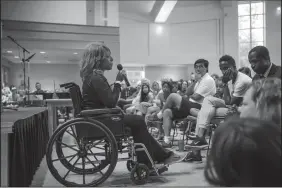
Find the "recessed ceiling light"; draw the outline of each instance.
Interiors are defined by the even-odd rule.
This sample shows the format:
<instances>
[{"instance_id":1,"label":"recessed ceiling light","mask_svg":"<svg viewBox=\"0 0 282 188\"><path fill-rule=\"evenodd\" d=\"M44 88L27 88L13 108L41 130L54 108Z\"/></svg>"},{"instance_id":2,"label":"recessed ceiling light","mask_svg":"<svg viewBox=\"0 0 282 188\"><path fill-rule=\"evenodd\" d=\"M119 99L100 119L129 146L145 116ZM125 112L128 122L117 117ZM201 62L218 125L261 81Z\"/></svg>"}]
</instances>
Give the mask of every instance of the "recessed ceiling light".
<instances>
[{"instance_id":1,"label":"recessed ceiling light","mask_svg":"<svg viewBox=\"0 0 282 188\"><path fill-rule=\"evenodd\" d=\"M45 61L48 63L50 63L50 61Z\"/></svg>"},{"instance_id":2,"label":"recessed ceiling light","mask_svg":"<svg viewBox=\"0 0 282 188\"><path fill-rule=\"evenodd\" d=\"M40 52L41 54L45 54L47 52L42 52L44 51Z\"/></svg>"},{"instance_id":3,"label":"recessed ceiling light","mask_svg":"<svg viewBox=\"0 0 282 188\"><path fill-rule=\"evenodd\" d=\"M14 58L19 58L19 56L14 56Z\"/></svg>"},{"instance_id":4,"label":"recessed ceiling light","mask_svg":"<svg viewBox=\"0 0 282 188\"><path fill-rule=\"evenodd\" d=\"M12 53L12 51L7 51L7 53Z\"/></svg>"},{"instance_id":5,"label":"recessed ceiling light","mask_svg":"<svg viewBox=\"0 0 282 188\"><path fill-rule=\"evenodd\" d=\"M276 12L277 14L281 14L281 7L279 7L281 6L277 7Z\"/></svg>"},{"instance_id":6,"label":"recessed ceiling light","mask_svg":"<svg viewBox=\"0 0 282 188\"><path fill-rule=\"evenodd\" d=\"M79 53L75 52L73 53L76 55Z\"/></svg>"}]
</instances>

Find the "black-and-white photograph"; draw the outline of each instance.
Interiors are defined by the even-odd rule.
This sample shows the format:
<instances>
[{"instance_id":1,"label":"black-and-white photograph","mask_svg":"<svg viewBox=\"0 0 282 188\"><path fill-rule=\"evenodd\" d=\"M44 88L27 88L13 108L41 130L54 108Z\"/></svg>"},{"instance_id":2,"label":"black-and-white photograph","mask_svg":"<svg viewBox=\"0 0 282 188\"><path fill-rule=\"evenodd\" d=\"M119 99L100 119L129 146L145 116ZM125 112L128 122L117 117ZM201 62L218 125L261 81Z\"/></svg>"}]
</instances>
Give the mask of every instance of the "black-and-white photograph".
<instances>
[{"instance_id":1,"label":"black-and-white photograph","mask_svg":"<svg viewBox=\"0 0 282 188\"><path fill-rule=\"evenodd\" d=\"M255 0L249 1L225 0L1 0L1 187L178 187L182 186L225 187L282 187L281 174L281 0Z\"/></svg>"}]
</instances>

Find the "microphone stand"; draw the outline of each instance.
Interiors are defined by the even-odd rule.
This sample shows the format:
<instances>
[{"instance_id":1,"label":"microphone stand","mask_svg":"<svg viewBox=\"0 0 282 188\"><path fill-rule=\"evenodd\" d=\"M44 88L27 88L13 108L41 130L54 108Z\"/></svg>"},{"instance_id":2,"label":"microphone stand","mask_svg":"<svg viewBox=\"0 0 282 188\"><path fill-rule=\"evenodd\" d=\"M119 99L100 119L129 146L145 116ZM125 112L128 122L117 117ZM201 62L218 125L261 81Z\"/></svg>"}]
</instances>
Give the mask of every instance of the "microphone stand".
<instances>
[{"instance_id":1,"label":"microphone stand","mask_svg":"<svg viewBox=\"0 0 282 188\"><path fill-rule=\"evenodd\" d=\"M27 59L25 59L25 53L28 52L26 53L30 54L30 52L18 43L15 39L10 36L7 36L7 38L8 38L13 42L19 47L21 48L23 52L23 56L22 61L23 65L24 81L24 91L26 94L26 62L30 62L28 61L36 54L34 54ZM26 98L24 98L24 105L26 105ZM29 96L29 91L28 90L27 93ZM29 102L29 97L28 95L28 100Z\"/></svg>"}]
</instances>

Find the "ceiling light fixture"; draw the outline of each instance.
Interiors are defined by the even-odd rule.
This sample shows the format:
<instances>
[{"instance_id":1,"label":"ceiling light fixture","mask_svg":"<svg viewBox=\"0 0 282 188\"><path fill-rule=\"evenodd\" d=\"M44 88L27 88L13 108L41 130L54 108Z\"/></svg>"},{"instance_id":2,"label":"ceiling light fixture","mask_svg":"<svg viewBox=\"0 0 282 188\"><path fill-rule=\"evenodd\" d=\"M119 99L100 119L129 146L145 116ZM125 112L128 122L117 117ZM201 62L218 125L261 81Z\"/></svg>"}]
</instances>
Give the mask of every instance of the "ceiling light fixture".
<instances>
[{"instance_id":1,"label":"ceiling light fixture","mask_svg":"<svg viewBox=\"0 0 282 188\"><path fill-rule=\"evenodd\" d=\"M163 28L160 24L158 27L157 25L156 32L158 35L162 34L163 30Z\"/></svg>"},{"instance_id":2,"label":"ceiling light fixture","mask_svg":"<svg viewBox=\"0 0 282 188\"><path fill-rule=\"evenodd\" d=\"M50 61L45 61L48 63L50 63Z\"/></svg>"},{"instance_id":3,"label":"ceiling light fixture","mask_svg":"<svg viewBox=\"0 0 282 188\"><path fill-rule=\"evenodd\" d=\"M75 52L73 53L76 55L79 53Z\"/></svg>"},{"instance_id":4,"label":"ceiling light fixture","mask_svg":"<svg viewBox=\"0 0 282 188\"><path fill-rule=\"evenodd\" d=\"M42 52L44 51L40 52L41 54L45 54L47 52Z\"/></svg>"},{"instance_id":5,"label":"ceiling light fixture","mask_svg":"<svg viewBox=\"0 0 282 188\"><path fill-rule=\"evenodd\" d=\"M162 23L166 22L167 19L177 2L177 0L170 1L166 0L163 5L158 14L155 20L156 23Z\"/></svg>"},{"instance_id":6,"label":"ceiling light fixture","mask_svg":"<svg viewBox=\"0 0 282 188\"><path fill-rule=\"evenodd\" d=\"M12 53L12 51L7 51L7 53Z\"/></svg>"},{"instance_id":7,"label":"ceiling light fixture","mask_svg":"<svg viewBox=\"0 0 282 188\"><path fill-rule=\"evenodd\" d=\"M19 58L19 56L14 56L14 58Z\"/></svg>"},{"instance_id":8,"label":"ceiling light fixture","mask_svg":"<svg viewBox=\"0 0 282 188\"><path fill-rule=\"evenodd\" d=\"M276 12L278 13L276 14L281 14L281 7L279 7L281 6L277 7Z\"/></svg>"}]
</instances>

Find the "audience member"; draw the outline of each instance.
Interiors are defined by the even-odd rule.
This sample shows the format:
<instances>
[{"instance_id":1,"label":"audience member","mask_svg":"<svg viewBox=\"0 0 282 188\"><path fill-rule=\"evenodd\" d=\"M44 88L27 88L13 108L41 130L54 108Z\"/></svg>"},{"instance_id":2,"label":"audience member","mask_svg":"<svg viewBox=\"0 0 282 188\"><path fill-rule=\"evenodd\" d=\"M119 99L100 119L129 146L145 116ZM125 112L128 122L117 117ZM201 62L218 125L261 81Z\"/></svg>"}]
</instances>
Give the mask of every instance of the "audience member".
<instances>
[{"instance_id":1,"label":"audience member","mask_svg":"<svg viewBox=\"0 0 282 188\"><path fill-rule=\"evenodd\" d=\"M162 83L162 92L159 92L159 93L156 100L154 101L155 103L155 105L151 107L148 108L147 114L145 117L146 125L148 122L149 121L160 121L157 116L157 114L163 107L169 95L171 94L172 86L171 82L168 80L163 80ZM159 131L159 134L157 140L162 140L164 136L164 131L161 124L157 124L161 126L158 127Z\"/></svg>"},{"instance_id":2,"label":"audience member","mask_svg":"<svg viewBox=\"0 0 282 188\"><path fill-rule=\"evenodd\" d=\"M136 112L134 112L138 115L145 115L147 113L147 109L153 105L152 102L153 104L154 97L152 92L151 92L149 83L145 82L144 82L141 87L141 93L136 104L135 103Z\"/></svg>"},{"instance_id":3,"label":"audience member","mask_svg":"<svg viewBox=\"0 0 282 188\"><path fill-rule=\"evenodd\" d=\"M216 80L220 77L216 74L212 74L211 77L215 80Z\"/></svg>"},{"instance_id":4,"label":"audience member","mask_svg":"<svg viewBox=\"0 0 282 188\"><path fill-rule=\"evenodd\" d=\"M247 118L239 119L231 118L222 125L217 128L213 137L211 150L208 157L205 169L205 176L208 182L216 186L229 187L282 187L281 178L281 125L278 126L269 121L264 121L257 119Z\"/></svg>"},{"instance_id":5,"label":"audience member","mask_svg":"<svg viewBox=\"0 0 282 188\"><path fill-rule=\"evenodd\" d=\"M90 44L85 50L82 57L80 74L83 82L82 91L83 101L83 105L84 109L92 109L111 108L115 108L121 91L121 83L126 75L125 71L120 71L117 76L114 84L113 91L110 87L104 75L104 71L111 70L113 64L113 60L110 49L104 45L96 44ZM177 161L181 158L170 151L163 149L153 137L149 133L143 117L135 115L127 115L127 113L124 117L123 122L126 126L131 128L131 132L135 143L143 143L151 156L153 161L168 163L166 162ZM151 163L144 151L136 152L138 162L146 164L149 168L153 168L152 167Z\"/></svg>"},{"instance_id":6,"label":"audience member","mask_svg":"<svg viewBox=\"0 0 282 188\"><path fill-rule=\"evenodd\" d=\"M1 98L2 103L4 103L4 104L9 101L12 101L12 93L9 87L7 85L6 87L4 83L2 83Z\"/></svg>"},{"instance_id":7,"label":"audience member","mask_svg":"<svg viewBox=\"0 0 282 188\"><path fill-rule=\"evenodd\" d=\"M175 81L171 80L173 88L172 89L172 93L177 93L178 89L178 83Z\"/></svg>"},{"instance_id":8,"label":"audience member","mask_svg":"<svg viewBox=\"0 0 282 188\"><path fill-rule=\"evenodd\" d=\"M147 115L149 116L156 112L158 112L162 109L164 104L165 104L166 100L171 93L172 87L172 85L170 81L168 80L162 80L162 89L158 94L155 100L153 100L154 105L153 106L148 108ZM152 121L153 121L150 117L148 118Z\"/></svg>"},{"instance_id":9,"label":"audience member","mask_svg":"<svg viewBox=\"0 0 282 188\"><path fill-rule=\"evenodd\" d=\"M213 96L221 99L223 98L223 95L224 85L222 81L222 77L219 77L217 81L216 88L216 94Z\"/></svg>"},{"instance_id":10,"label":"audience member","mask_svg":"<svg viewBox=\"0 0 282 188\"><path fill-rule=\"evenodd\" d=\"M155 80L152 84L152 90L154 97L155 98L156 98L160 90L161 90L160 87L159 83L156 81Z\"/></svg>"},{"instance_id":11,"label":"audience member","mask_svg":"<svg viewBox=\"0 0 282 188\"><path fill-rule=\"evenodd\" d=\"M248 57L251 67L256 74L253 78L253 80L262 79L270 77L274 77L282 79L281 78L281 66L278 66L271 62L269 52L267 48L263 46L257 46L250 50Z\"/></svg>"},{"instance_id":12,"label":"audience member","mask_svg":"<svg viewBox=\"0 0 282 188\"><path fill-rule=\"evenodd\" d=\"M138 81L137 83L136 90L133 94L128 97L127 99L133 99L137 97L140 92L141 88L141 81Z\"/></svg>"},{"instance_id":13,"label":"audience member","mask_svg":"<svg viewBox=\"0 0 282 188\"><path fill-rule=\"evenodd\" d=\"M252 78L251 73L251 72L250 68L246 67L240 67L242 68L238 69L238 71L243 73L247 75L251 78Z\"/></svg>"},{"instance_id":14,"label":"audience member","mask_svg":"<svg viewBox=\"0 0 282 188\"><path fill-rule=\"evenodd\" d=\"M194 141L189 145L200 147L198 148L204 147L208 144L205 139L205 134L209 124L211 120L214 116L219 116L223 117L227 115L229 109L227 105L231 105L229 107L239 106L241 103L245 94L249 87L252 81L250 77L242 73L237 71L235 61L232 57L228 55L223 55L219 60L219 67L223 74L222 82L225 84L223 94L223 99L218 98L213 96L206 97L203 102L202 107L198 114L197 118L196 133L196 137ZM201 161L202 158L199 150L193 152L191 151L187 156L186 161Z\"/></svg>"},{"instance_id":15,"label":"audience member","mask_svg":"<svg viewBox=\"0 0 282 188\"><path fill-rule=\"evenodd\" d=\"M44 92L41 88L41 85L38 81L35 85L36 91L34 91L34 95L35 94L37 95L44 94Z\"/></svg>"},{"instance_id":16,"label":"audience member","mask_svg":"<svg viewBox=\"0 0 282 188\"><path fill-rule=\"evenodd\" d=\"M186 92L186 91L188 87L188 82L187 81L183 81L181 85L179 90L177 92L180 96L187 97Z\"/></svg>"},{"instance_id":17,"label":"audience member","mask_svg":"<svg viewBox=\"0 0 282 188\"><path fill-rule=\"evenodd\" d=\"M171 147L170 134L173 119L179 119L187 117L190 113L190 109L193 108L200 109L202 101L205 97L214 95L216 92L216 88L215 83L212 77L208 74L208 70L209 62L204 59L198 59L194 64L195 71L199 76L196 77L197 81L193 84L188 87L192 88L194 89L187 89L187 93L188 98L179 96L181 95L172 93L168 98L162 110L158 116L159 118L163 117L163 126L165 134L163 145L165 147Z\"/></svg>"}]
</instances>

